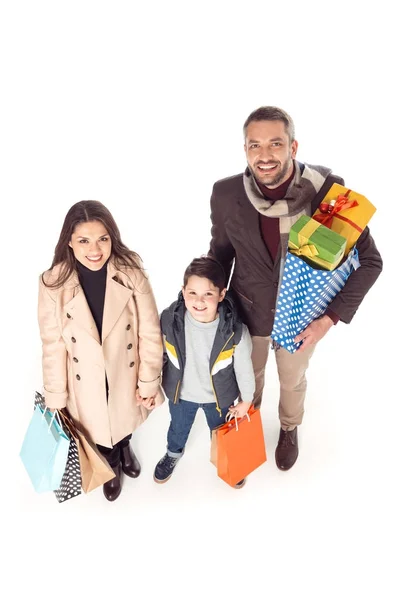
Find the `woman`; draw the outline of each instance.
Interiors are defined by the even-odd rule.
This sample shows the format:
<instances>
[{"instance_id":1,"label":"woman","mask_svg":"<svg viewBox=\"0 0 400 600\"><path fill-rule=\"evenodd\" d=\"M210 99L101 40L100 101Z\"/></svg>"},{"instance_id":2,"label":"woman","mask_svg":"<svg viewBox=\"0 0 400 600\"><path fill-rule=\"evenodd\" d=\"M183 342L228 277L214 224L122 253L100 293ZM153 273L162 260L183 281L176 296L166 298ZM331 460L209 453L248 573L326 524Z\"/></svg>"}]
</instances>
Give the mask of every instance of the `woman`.
<instances>
[{"instance_id":1,"label":"woman","mask_svg":"<svg viewBox=\"0 0 400 600\"><path fill-rule=\"evenodd\" d=\"M81 201L71 207L65 219L50 270L40 277L38 317L43 347L43 380L46 405L51 409L67 408L72 418L96 444L115 472L115 478L103 485L105 497L110 501L117 499L121 491L121 470L130 477L138 477L141 467L130 446L131 434L147 417L151 409L163 401L159 386L163 351L157 308L148 278L143 270L140 258L122 243L119 230L109 210L98 201Z\"/></svg>"}]
</instances>

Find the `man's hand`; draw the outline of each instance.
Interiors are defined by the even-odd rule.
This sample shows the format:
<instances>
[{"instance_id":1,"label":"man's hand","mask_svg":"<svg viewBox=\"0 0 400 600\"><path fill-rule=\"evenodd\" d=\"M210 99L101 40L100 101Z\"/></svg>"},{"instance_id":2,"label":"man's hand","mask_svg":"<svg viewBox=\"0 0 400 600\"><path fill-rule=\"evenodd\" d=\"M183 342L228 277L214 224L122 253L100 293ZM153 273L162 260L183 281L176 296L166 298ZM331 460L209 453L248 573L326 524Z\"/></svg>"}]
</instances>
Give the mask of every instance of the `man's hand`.
<instances>
[{"instance_id":1,"label":"man's hand","mask_svg":"<svg viewBox=\"0 0 400 600\"><path fill-rule=\"evenodd\" d=\"M333 322L328 315L323 315L323 316L315 320L309 325L308 325L304 331L294 338L294 342L297 343L303 341L303 343L297 351L298 352L304 351L308 347L318 342L325 336L328 331L333 325Z\"/></svg>"}]
</instances>

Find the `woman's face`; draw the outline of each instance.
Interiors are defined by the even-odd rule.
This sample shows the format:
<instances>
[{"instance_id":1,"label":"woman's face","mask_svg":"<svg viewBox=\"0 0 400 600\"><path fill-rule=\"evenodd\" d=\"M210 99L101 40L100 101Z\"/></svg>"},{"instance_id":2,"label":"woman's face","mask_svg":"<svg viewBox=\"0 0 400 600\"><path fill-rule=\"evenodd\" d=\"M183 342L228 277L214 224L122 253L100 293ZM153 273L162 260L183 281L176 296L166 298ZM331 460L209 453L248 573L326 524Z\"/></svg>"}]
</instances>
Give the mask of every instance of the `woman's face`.
<instances>
[{"instance_id":1,"label":"woman's face","mask_svg":"<svg viewBox=\"0 0 400 600\"><path fill-rule=\"evenodd\" d=\"M78 224L73 233L69 245L72 249L75 257L81 264L94 271L100 270L103 266L110 256L112 248L111 239L106 229L102 223L98 221L92 221Z\"/></svg>"}]
</instances>

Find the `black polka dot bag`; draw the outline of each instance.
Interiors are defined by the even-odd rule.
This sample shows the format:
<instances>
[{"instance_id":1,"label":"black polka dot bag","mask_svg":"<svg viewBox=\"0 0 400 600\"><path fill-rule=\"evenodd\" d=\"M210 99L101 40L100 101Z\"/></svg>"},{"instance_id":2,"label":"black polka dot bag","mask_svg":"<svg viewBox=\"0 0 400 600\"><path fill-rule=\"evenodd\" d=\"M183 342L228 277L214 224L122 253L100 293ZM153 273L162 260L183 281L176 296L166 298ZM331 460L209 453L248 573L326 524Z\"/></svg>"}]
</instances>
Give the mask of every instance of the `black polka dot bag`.
<instances>
[{"instance_id":1,"label":"black polka dot bag","mask_svg":"<svg viewBox=\"0 0 400 600\"><path fill-rule=\"evenodd\" d=\"M82 490L81 481L81 474L79 457L77 444L74 437L63 418L62 412L60 412L61 420L64 432L69 436L70 442L65 471L61 481L60 487L54 491L55 496L58 502L62 503L81 494ZM44 398L40 393L36 392L35 397L35 405L40 405L43 409L45 406L45 402Z\"/></svg>"},{"instance_id":2,"label":"black polka dot bag","mask_svg":"<svg viewBox=\"0 0 400 600\"><path fill-rule=\"evenodd\" d=\"M65 501L77 496L82 493L80 465L77 445L73 436L70 434L70 444L65 471L60 486L54 493L59 503L65 502Z\"/></svg>"}]
</instances>

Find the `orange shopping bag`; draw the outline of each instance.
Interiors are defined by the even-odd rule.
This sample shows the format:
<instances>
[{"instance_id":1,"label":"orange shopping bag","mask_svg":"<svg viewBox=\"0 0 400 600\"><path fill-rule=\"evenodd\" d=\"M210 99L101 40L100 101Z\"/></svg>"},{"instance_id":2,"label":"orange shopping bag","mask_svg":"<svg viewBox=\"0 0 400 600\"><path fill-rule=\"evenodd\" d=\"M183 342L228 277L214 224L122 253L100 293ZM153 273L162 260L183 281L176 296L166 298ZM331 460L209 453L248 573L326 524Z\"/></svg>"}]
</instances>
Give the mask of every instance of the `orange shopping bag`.
<instances>
[{"instance_id":1,"label":"orange shopping bag","mask_svg":"<svg viewBox=\"0 0 400 600\"><path fill-rule=\"evenodd\" d=\"M264 437L261 419L259 410L251 407L246 415L240 420L231 420L220 427L216 430L217 454L216 460L218 476L230 485L234 486L267 460Z\"/></svg>"}]
</instances>

